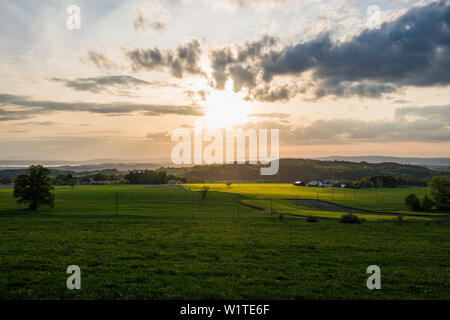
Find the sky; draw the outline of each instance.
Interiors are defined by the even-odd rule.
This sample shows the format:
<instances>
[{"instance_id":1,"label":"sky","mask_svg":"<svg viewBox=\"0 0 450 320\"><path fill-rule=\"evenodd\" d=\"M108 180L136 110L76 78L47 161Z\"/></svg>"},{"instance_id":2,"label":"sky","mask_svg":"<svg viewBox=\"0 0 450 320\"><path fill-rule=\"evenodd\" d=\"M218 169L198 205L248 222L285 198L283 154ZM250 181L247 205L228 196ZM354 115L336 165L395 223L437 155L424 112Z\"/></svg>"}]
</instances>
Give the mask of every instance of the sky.
<instances>
[{"instance_id":1,"label":"sky","mask_svg":"<svg viewBox=\"0 0 450 320\"><path fill-rule=\"evenodd\" d=\"M200 0L74 0L68 1L46 0L0 0L0 159L73 160L105 159L138 160L169 159L172 147L171 133L178 128L191 129L199 124L206 128L280 129L280 157L302 157L370 155L429 157L450 157L450 1L378 0L218 0L214 1ZM74 4L79 10L79 16L71 9Z\"/></svg>"}]
</instances>

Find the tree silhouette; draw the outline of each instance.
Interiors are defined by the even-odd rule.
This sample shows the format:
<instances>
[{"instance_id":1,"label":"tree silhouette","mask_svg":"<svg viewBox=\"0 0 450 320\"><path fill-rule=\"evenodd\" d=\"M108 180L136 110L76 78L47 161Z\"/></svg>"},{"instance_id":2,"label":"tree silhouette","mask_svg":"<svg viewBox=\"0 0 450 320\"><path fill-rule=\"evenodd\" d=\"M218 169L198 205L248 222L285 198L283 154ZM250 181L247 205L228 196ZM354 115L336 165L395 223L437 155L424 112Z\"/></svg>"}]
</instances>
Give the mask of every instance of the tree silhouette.
<instances>
[{"instance_id":1,"label":"tree silhouette","mask_svg":"<svg viewBox=\"0 0 450 320\"><path fill-rule=\"evenodd\" d=\"M17 176L15 180L13 197L18 198L18 203L22 203L29 204L29 209L36 210L42 205L49 205L50 207L54 207L55 194L51 191L54 189L51 178L49 178L50 170L40 165L35 166L30 166L25 173Z\"/></svg>"}]
</instances>

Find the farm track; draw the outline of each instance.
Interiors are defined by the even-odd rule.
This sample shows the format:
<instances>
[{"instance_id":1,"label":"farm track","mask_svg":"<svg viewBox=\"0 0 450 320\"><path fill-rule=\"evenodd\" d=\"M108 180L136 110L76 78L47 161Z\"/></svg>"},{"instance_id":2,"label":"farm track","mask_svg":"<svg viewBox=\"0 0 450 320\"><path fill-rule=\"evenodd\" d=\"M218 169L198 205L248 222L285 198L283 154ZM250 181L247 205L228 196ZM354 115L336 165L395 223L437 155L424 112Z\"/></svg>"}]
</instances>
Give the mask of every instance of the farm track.
<instances>
[{"instance_id":1,"label":"farm track","mask_svg":"<svg viewBox=\"0 0 450 320\"><path fill-rule=\"evenodd\" d=\"M424 215L402 214L386 212L378 212L370 211L348 207L343 206L336 204L324 201L311 199L287 199L299 205L314 209L335 212L349 213L368 214L372 215L395 216L405 216L414 217L427 218L441 220L446 220L450 219L450 216L436 216Z\"/></svg>"}]
</instances>

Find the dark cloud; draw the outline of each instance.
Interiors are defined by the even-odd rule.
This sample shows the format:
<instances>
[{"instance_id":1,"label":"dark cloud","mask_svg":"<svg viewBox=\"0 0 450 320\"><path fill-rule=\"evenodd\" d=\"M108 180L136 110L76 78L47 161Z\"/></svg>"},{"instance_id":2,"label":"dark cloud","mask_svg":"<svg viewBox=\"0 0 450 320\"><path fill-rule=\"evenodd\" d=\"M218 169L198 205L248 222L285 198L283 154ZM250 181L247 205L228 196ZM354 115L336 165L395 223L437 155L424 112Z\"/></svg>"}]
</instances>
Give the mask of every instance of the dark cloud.
<instances>
[{"instance_id":1,"label":"dark cloud","mask_svg":"<svg viewBox=\"0 0 450 320\"><path fill-rule=\"evenodd\" d=\"M270 86L275 78L281 76L298 76L307 71L312 72L316 98L327 95L344 96L363 96L375 98L394 91L401 86L445 86L450 84L450 3L446 1L437 1L424 6L414 7L395 20L382 24L381 29L365 30L346 42L332 41L330 34L322 34L313 40L279 48L272 48L276 41L266 38L256 42L251 46L248 42L235 53L229 48L216 49L211 55L212 75L217 89L223 89L225 81L232 76L230 70L246 70L234 76L239 82L236 88L246 88L253 91L253 79L260 79ZM276 101L277 95L273 95L273 101ZM284 99L287 95L278 95ZM255 49L251 50L256 43ZM261 94L263 98L267 95Z\"/></svg>"},{"instance_id":2,"label":"dark cloud","mask_svg":"<svg viewBox=\"0 0 450 320\"><path fill-rule=\"evenodd\" d=\"M5 94L0 94L0 121L11 120L20 120L34 116L60 111L71 111L86 112L109 115L117 115L130 114L135 112L139 112L149 116L158 116L170 114L193 116L202 116L203 114L200 107L195 105L184 106L151 104L145 104L121 102L99 103L75 102L62 102L43 100L35 100L25 96L20 96Z\"/></svg>"},{"instance_id":3,"label":"dark cloud","mask_svg":"<svg viewBox=\"0 0 450 320\"><path fill-rule=\"evenodd\" d=\"M344 97L359 96L361 97L378 98L385 94L395 92L397 87L389 84L375 83L369 81L357 82L352 82L340 81L337 79L331 79L333 80L322 81L319 87L316 91L316 97L318 98L329 95L339 96Z\"/></svg>"},{"instance_id":4,"label":"dark cloud","mask_svg":"<svg viewBox=\"0 0 450 320\"><path fill-rule=\"evenodd\" d=\"M225 84L229 77L228 65L235 63L236 61L230 48L221 48L223 49L218 49L211 52L211 56L210 58L212 70L212 76L215 82L215 88L221 90L225 89Z\"/></svg>"},{"instance_id":5,"label":"dark cloud","mask_svg":"<svg viewBox=\"0 0 450 320\"><path fill-rule=\"evenodd\" d=\"M164 68L168 68L175 77L182 78L184 73L187 72L193 74L198 74L202 73L201 69L198 64L201 56L201 50L200 43L195 39L185 44L181 45L174 51L168 50L162 51L158 48L142 49L135 49L127 52L127 56L131 63L133 70L155 70Z\"/></svg>"},{"instance_id":6,"label":"dark cloud","mask_svg":"<svg viewBox=\"0 0 450 320\"><path fill-rule=\"evenodd\" d=\"M366 30L346 43L332 42L328 34L312 41L285 48L283 51L271 54L263 58L262 63L265 81L269 81L276 75L297 74L312 69L315 77L323 81L325 87L329 88L338 85L339 89L330 94L339 95L345 92L345 88L349 88L359 95L377 96L383 93L392 92L396 86L412 85L417 86L446 85L450 83L450 5L444 1L440 1L421 7L415 7L394 21L383 24L380 30ZM377 82L369 86L359 83L365 81ZM356 92L352 87L356 84Z\"/></svg>"},{"instance_id":7,"label":"dark cloud","mask_svg":"<svg viewBox=\"0 0 450 320\"><path fill-rule=\"evenodd\" d=\"M248 42L241 46L236 47L234 51L230 47L220 48L212 51L210 54L211 65L213 70L212 75L214 82L213 86L217 89L222 90L225 88L225 82L231 77L233 80L235 91L239 91L244 87L250 89L250 90L256 87L257 78L259 71L259 69L257 61L264 52L273 46L277 41L274 37L264 36L260 40Z\"/></svg>"},{"instance_id":8,"label":"dark cloud","mask_svg":"<svg viewBox=\"0 0 450 320\"><path fill-rule=\"evenodd\" d=\"M274 86L265 85L261 86L254 90L250 90L249 95L245 98L248 100L255 100L265 102L286 101L296 96L299 92L299 88L296 86L290 86L286 85L278 87Z\"/></svg>"},{"instance_id":9,"label":"dark cloud","mask_svg":"<svg viewBox=\"0 0 450 320\"><path fill-rule=\"evenodd\" d=\"M250 90L256 87L256 74L254 70L249 66L245 67L239 65L234 66L230 67L229 72L231 77L233 81L233 90L238 93L244 87L250 89Z\"/></svg>"}]
</instances>

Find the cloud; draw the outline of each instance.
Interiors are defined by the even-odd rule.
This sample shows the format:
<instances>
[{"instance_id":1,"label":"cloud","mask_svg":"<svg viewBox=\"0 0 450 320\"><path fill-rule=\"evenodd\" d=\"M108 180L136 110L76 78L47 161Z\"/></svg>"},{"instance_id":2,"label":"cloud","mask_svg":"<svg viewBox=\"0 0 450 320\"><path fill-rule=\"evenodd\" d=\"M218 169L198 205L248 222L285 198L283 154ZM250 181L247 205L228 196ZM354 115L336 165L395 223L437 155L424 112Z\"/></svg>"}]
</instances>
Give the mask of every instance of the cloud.
<instances>
[{"instance_id":1,"label":"cloud","mask_svg":"<svg viewBox=\"0 0 450 320\"><path fill-rule=\"evenodd\" d=\"M37 115L45 114L60 111L83 112L87 112L108 115L116 115L131 114L137 112L150 116L158 116L172 114L190 116L202 116L203 112L199 106L193 105L184 106L180 105L141 104L139 103L119 102L101 103L77 102L61 102L45 100L34 100L29 97L5 94L0 94L0 121L15 120L20 120Z\"/></svg>"},{"instance_id":2,"label":"cloud","mask_svg":"<svg viewBox=\"0 0 450 320\"><path fill-rule=\"evenodd\" d=\"M414 7L394 21L383 24L380 30L366 30L349 41L341 43L332 42L328 34L312 41L287 48L281 52L265 57L263 61L264 77L268 81L275 76L284 74L299 73L309 69L313 69L316 77L329 82L336 83L362 81L366 80L399 85L413 85L417 86L440 85L450 84L450 5L441 1L420 7Z\"/></svg>"},{"instance_id":3,"label":"cloud","mask_svg":"<svg viewBox=\"0 0 450 320\"><path fill-rule=\"evenodd\" d=\"M57 78L51 78L52 81L62 82L65 86L73 89L79 91L89 91L93 93L110 92L108 89L111 88L130 89L138 87L144 85L151 85L152 83L131 76L121 75L117 75L115 76L106 76L86 78L79 78L72 80L63 79Z\"/></svg>"},{"instance_id":4,"label":"cloud","mask_svg":"<svg viewBox=\"0 0 450 320\"><path fill-rule=\"evenodd\" d=\"M134 28L137 30L141 29L141 30L145 31L147 27L157 30L163 29L167 26L170 21L172 17L169 11L161 5L158 1L154 0L149 0L142 4L136 11L134 19Z\"/></svg>"},{"instance_id":5,"label":"cloud","mask_svg":"<svg viewBox=\"0 0 450 320\"><path fill-rule=\"evenodd\" d=\"M330 95L337 96L360 96L374 98L393 92L402 86L446 86L450 84L450 3L446 1L437 1L423 6L415 6L393 21L382 24L381 29L367 29L347 41L332 40L330 33L322 34L311 40L281 47L275 47L276 40L267 37L255 42L257 49L240 55L247 48L251 48L249 43L236 49L229 47L214 50L211 55L212 75L216 89L224 89L224 83L231 77L238 82L234 90L246 88L251 92L255 87L254 82L264 82L266 85L259 96L264 100L264 90L269 92L275 78L290 76L299 77L307 72L311 73L312 85L315 89L314 94L316 98ZM286 94L270 95L273 101L286 98Z\"/></svg>"},{"instance_id":6,"label":"cloud","mask_svg":"<svg viewBox=\"0 0 450 320\"><path fill-rule=\"evenodd\" d=\"M87 57L81 58L81 61L87 61L91 62L97 66L98 68L102 68L107 69L117 68L118 66L115 61L103 54L95 51L90 51L87 53Z\"/></svg>"},{"instance_id":7,"label":"cloud","mask_svg":"<svg viewBox=\"0 0 450 320\"><path fill-rule=\"evenodd\" d=\"M273 118L284 119L289 117L292 115L285 113L279 113L273 112L275 113L254 113L249 115L249 117L253 117L268 118Z\"/></svg>"},{"instance_id":8,"label":"cloud","mask_svg":"<svg viewBox=\"0 0 450 320\"><path fill-rule=\"evenodd\" d=\"M450 105L448 106L410 107L397 108L393 120L379 120L367 121L348 118L320 119L316 120L305 126L297 126L276 120L249 123L245 125L245 128L255 128L280 129L281 143L285 145L297 145L346 144L364 142L446 142L450 141Z\"/></svg>"},{"instance_id":9,"label":"cloud","mask_svg":"<svg viewBox=\"0 0 450 320\"><path fill-rule=\"evenodd\" d=\"M277 43L277 39L269 36L263 36L260 40L244 42L244 45L233 48L229 47L220 48L210 51L210 58L212 70L212 77L214 81L213 85L216 89L223 90L226 82L230 77L233 78L235 91L239 91L243 87L251 89L255 87L260 67L258 65L258 61L263 54Z\"/></svg>"},{"instance_id":10,"label":"cloud","mask_svg":"<svg viewBox=\"0 0 450 320\"><path fill-rule=\"evenodd\" d=\"M195 39L179 46L175 51L169 50L162 51L158 47L147 49L135 49L127 52L127 57L131 62L131 66L134 71L147 70L156 70L164 68L168 68L175 77L182 78L185 71L192 74L201 74L202 72L200 66L198 65L201 55L201 49L199 41Z\"/></svg>"},{"instance_id":11,"label":"cloud","mask_svg":"<svg viewBox=\"0 0 450 320\"><path fill-rule=\"evenodd\" d=\"M271 8L282 7L294 1L292 0L217 0L215 1L203 0L209 4L213 3L212 4L216 6L229 9L233 9L233 10L244 7L251 7L257 9L266 9Z\"/></svg>"},{"instance_id":12,"label":"cloud","mask_svg":"<svg viewBox=\"0 0 450 320\"><path fill-rule=\"evenodd\" d=\"M450 106L430 106L428 107L401 107L396 109L395 114L395 118L398 121L405 121L409 117L417 117L427 119L431 121L434 120L442 122L450 126Z\"/></svg>"},{"instance_id":13,"label":"cloud","mask_svg":"<svg viewBox=\"0 0 450 320\"><path fill-rule=\"evenodd\" d=\"M192 103L193 104L198 104L199 101L206 101L207 96L209 95L209 91L205 90L193 91L195 90L188 90L184 91L184 93L187 99L189 99Z\"/></svg>"},{"instance_id":14,"label":"cloud","mask_svg":"<svg viewBox=\"0 0 450 320\"><path fill-rule=\"evenodd\" d=\"M26 122L18 123L14 124L17 126L17 125L28 126L28 125L35 126L53 126L57 124L56 122L50 121L30 121Z\"/></svg>"},{"instance_id":15,"label":"cloud","mask_svg":"<svg viewBox=\"0 0 450 320\"><path fill-rule=\"evenodd\" d=\"M163 132L148 133L145 137L153 141L170 140L170 135L168 131L165 131Z\"/></svg>"},{"instance_id":16,"label":"cloud","mask_svg":"<svg viewBox=\"0 0 450 320\"><path fill-rule=\"evenodd\" d=\"M287 85L276 87L274 86L270 87L269 85L265 85L261 86L254 90L250 90L249 95L245 98L248 100L255 100L264 102L268 102L287 101L296 96L301 90L296 86L291 86Z\"/></svg>"}]
</instances>

